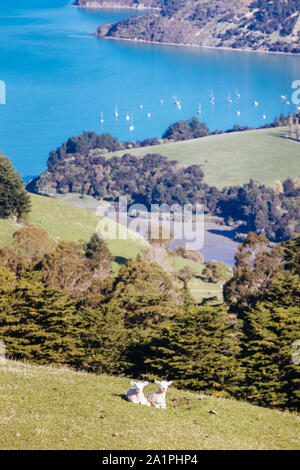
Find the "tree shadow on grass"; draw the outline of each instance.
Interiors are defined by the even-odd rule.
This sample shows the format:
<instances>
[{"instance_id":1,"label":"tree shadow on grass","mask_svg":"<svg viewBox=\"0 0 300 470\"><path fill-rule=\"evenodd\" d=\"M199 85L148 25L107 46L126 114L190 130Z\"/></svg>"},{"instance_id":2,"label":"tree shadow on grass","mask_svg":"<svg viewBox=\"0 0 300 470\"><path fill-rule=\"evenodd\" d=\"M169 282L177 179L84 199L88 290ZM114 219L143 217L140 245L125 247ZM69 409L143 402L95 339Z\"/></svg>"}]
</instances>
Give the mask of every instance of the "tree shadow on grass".
<instances>
[{"instance_id":1,"label":"tree shadow on grass","mask_svg":"<svg viewBox=\"0 0 300 470\"><path fill-rule=\"evenodd\" d=\"M122 399L123 400L127 401L126 394L113 394L114 397L117 397Z\"/></svg>"},{"instance_id":2,"label":"tree shadow on grass","mask_svg":"<svg viewBox=\"0 0 300 470\"><path fill-rule=\"evenodd\" d=\"M235 236L237 232L237 230L222 230L214 229L210 229L206 231L208 232L217 235L225 237L230 239L234 241L235 241Z\"/></svg>"},{"instance_id":3,"label":"tree shadow on grass","mask_svg":"<svg viewBox=\"0 0 300 470\"><path fill-rule=\"evenodd\" d=\"M115 256L117 257L114 257L113 261L117 263L117 264L124 265L128 262L128 259L124 257L120 256Z\"/></svg>"},{"instance_id":4,"label":"tree shadow on grass","mask_svg":"<svg viewBox=\"0 0 300 470\"><path fill-rule=\"evenodd\" d=\"M274 134L274 137L281 139L287 140L288 141L292 141L298 143L300 143L299 139L298 141L295 137L290 137L288 133L282 133L278 134Z\"/></svg>"}]
</instances>

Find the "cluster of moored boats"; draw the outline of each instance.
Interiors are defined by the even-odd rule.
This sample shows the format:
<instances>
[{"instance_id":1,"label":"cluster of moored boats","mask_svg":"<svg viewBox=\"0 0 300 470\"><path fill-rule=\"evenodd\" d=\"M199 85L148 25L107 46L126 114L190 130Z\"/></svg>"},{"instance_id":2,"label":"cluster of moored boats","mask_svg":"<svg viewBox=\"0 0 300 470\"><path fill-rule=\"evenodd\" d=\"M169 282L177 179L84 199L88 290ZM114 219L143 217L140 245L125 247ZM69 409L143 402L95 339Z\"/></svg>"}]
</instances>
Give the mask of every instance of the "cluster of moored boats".
<instances>
[{"instance_id":1,"label":"cluster of moored boats","mask_svg":"<svg viewBox=\"0 0 300 470\"><path fill-rule=\"evenodd\" d=\"M129 126L129 131L133 132L135 128L133 124L133 114L126 113L125 117L125 121L126 120ZM182 104L181 100L176 96L178 95L173 95L172 98L175 106L180 110L182 109ZM287 95L281 95L280 98L281 102L285 103L286 105L290 105L290 101L288 99ZM215 99L214 95L212 91L210 91L210 103L213 107L215 104ZM241 98L241 94L237 88L234 95L236 99L235 102L237 102ZM228 104L233 104L233 99L231 93L228 94L227 101ZM197 113L200 117L202 114L202 104L199 102ZM120 116L117 105L116 105L114 114L116 119ZM259 102L254 99L253 104L254 108L259 106ZM103 112L101 112L100 123L103 124L104 122ZM240 109L236 109L236 115L238 116L242 115ZM151 113L147 111L146 115L149 120L151 117ZM262 117L264 120L267 119L267 115L262 113ZM164 103L164 99L160 98L160 104L163 105ZM144 109L144 105L140 103L140 109L142 110Z\"/></svg>"}]
</instances>

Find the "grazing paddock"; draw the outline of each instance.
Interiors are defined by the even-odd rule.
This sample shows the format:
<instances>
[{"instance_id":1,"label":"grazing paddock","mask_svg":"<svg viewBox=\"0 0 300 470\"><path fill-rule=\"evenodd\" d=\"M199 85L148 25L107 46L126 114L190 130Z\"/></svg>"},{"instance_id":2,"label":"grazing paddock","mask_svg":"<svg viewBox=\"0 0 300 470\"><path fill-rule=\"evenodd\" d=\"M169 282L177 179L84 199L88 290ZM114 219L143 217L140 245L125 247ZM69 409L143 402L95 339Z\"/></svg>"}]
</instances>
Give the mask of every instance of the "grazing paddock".
<instances>
[{"instance_id":1,"label":"grazing paddock","mask_svg":"<svg viewBox=\"0 0 300 470\"><path fill-rule=\"evenodd\" d=\"M196 139L128 150L127 153L138 156L143 156L148 153L158 153L172 160L176 160L184 165L201 164L205 175L205 180L209 185L214 185L220 189L226 186L235 185L241 185L248 182L251 178L262 183L269 184L276 180L284 180L289 177L300 176L299 156L300 152L300 143L286 138L289 129L282 127L277 128L257 130L223 134ZM124 151L114 152L114 155L124 155Z\"/></svg>"},{"instance_id":2,"label":"grazing paddock","mask_svg":"<svg viewBox=\"0 0 300 470\"><path fill-rule=\"evenodd\" d=\"M101 376L63 369L30 365L19 362L7 361L0 369L0 449L96 449L103 450L148 449L177 450L200 449L299 449L299 433L300 417L295 414L267 409L230 399L214 398L203 394L176 390L173 385L167 392L167 409L160 409L129 403L124 396L130 385L130 380L125 378ZM157 385L147 385L147 392L157 391Z\"/></svg>"}]
</instances>

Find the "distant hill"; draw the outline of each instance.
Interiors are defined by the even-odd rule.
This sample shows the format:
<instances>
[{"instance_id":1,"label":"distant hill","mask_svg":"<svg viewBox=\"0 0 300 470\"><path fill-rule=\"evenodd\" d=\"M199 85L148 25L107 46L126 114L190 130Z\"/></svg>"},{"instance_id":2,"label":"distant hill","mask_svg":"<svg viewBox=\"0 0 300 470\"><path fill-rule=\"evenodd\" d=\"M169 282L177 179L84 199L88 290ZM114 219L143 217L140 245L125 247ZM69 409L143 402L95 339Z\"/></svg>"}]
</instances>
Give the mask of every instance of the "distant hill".
<instances>
[{"instance_id":1,"label":"distant hill","mask_svg":"<svg viewBox=\"0 0 300 470\"><path fill-rule=\"evenodd\" d=\"M217 398L187 391L178 391L171 387L167 394L168 409L164 410L129 403L123 398L130 386L130 380L125 378L103 376L63 369L30 365L21 362L7 361L0 365L0 422L2 426L0 436L0 449L5 450L64 450L92 449L97 450L124 450L153 449L163 450L254 449L259 450L299 449L299 440L297 434L300 418L296 414L263 408L231 399ZM156 389L152 384L145 389L146 393ZM98 458L101 464L101 453Z\"/></svg>"},{"instance_id":2,"label":"distant hill","mask_svg":"<svg viewBox=\"0 0 300 470\"><path fill-rule=\"evenodd\" d=\"M94 184L103 177L102 165L110 166L110 157L116 156L121 157L125 154L142 157L148 154L158 154L166 157L171 161L175 160L182 165L200 165L204 173L204 182L210 185L214 185L221 190L225 186L247 183L252 178L261 183L270 184L277 180L283 181L289 177L300 176L298 159L299 143L294 140L288 139L288 129L284 127L228 133L175 142L170 142L152 146L143 146L136 148L125 148L111 137L91 135L89 139L83 135L76 138L71 138L54 152L50 152L48 163L48 169L26 186L30 192L54 197L57 193L80 192L88 193L88 186L83 187L83 183ZM116 162L116 166L120 169L120 162ZM107 153L101 153L104 146ZM129 181L125 177L124 185ZM101 189L103 185L99 183Z\"/></svg>"},{"instance_id":3,"label":"distant hill","mask_svg":"<svg viewBox=\"0 0 300 470\"><path fill-rule=\"evenodd\" d=\"M91 6L96 4L100 7L109 6L114 7L124 2L134 9L146 3L157 8L161 5L159 11L141 16L136 16L111 24L99 26L95 36L108 38L171 44L200 46L205 47L216 47L262 51L300 53L300 0L275 0L271 2L267 0L256 0L252 2L243 0L196 0L192 1L174 0L166 0L162 2L135 2L130 0L114 1L99 1L92 2L78 1L79 6Z\"/></svg>"},{"instance_id":4,"label":"distant hill","mask_svg":"<svg viewBox=\"0 0 300 470\"><path fill-rule=\"evenodd\" d=\"M156 146L143 147L130 149L130 154L141 157L148 153L155 151L171 160L176 160L183 165L200 165L204 173L204 181L210 185L214 185L220 190L226 186L242 185L252 179L270 186L276 179L283 181L289 177L300 177L299 160L299 149L300 145L297 141L288 139L288 128L284 127L228 133L177 142L164 143ZM106 157L125 154L124 150L106 154Z\"/></svg>"},{"instance_id":5,"label":"distant hill","mask_svg":"<svg viewBox=\"0 0 300 470\"><path fill-rule=\"evenodd\" d=\"M52 197L65 194L79 194L91 196L96 199L116 202L121 195L128 196L128 204L142 204L149 209L152 204L192 204L195 209L195 204L203 204L205 213L223 218L226 223L236 222L240 227L235 237L241 237L248 231L259 233L263 230L269 239L276 242L290 238L299 224L299 166L297 161L299 142L287 136L287 128L281 127L239 132L234 132L151 146L131 148L138 153L133 155L119 146L116 139L106 134L85 133L69 139L49 155L47 170L27 184L27 191ZM256 198L249 195L255 187ZM186 164L189 160L192 164L184 167L180 162ZM208 184L206 174L213 184ZM249 210L254 217L249 218Z\"/></svg>"}]
</instances>

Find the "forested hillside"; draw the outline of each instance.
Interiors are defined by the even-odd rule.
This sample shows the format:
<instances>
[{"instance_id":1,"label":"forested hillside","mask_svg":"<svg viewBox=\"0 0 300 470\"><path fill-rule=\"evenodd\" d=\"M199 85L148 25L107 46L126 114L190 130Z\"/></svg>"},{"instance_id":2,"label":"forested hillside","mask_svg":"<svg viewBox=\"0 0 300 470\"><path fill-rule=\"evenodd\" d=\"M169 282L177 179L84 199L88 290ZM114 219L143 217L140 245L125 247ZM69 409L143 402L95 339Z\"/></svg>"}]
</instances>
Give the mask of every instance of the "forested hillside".
<instances>
[{"instance_id":1,"label":"forested hillside","mask_svg":"<svg viewBox=\"0 0 300 470\"><path fill-rule=\"evenodd\" d=\"M117 22L111 25L101 25L95 34L100 37L114 38L153 42L203 46L204 47L223 47L237 49L243 49L300 53L299 39L300 35L300 4L299 0L274 1L258 0L251 3L240 0L229 1L225 0L200 1L165 0L160 11L144 16L137 16Z\"/></svg>"},{"instance_id":2,"label":"forested hillside","mask_svg":"<svg viewBox=\"0 0 300 470\"><path fill-rule=\"evenodd\" d=\"M298 178L288 178L284 181L275 181L268 187L251 180L242 185L226 187L221 190L206 184L202 165L181 166L177 161L170 161L165 157L155 153L148 153L141 158L131 155L129 150L122 156L106 157L106 153L131 144L119 144L117 140L108 134L83 133L79 136L71 138L55 151L49 152L48 169L37 178L28 183L27 189L31 192L52 197L58 194L73 193L86 194L99 199L104 198L112 202L117 202L120 196L127 196L129 204L136 203L143 204L149 209L152 204L181 204L192 204L193 208L197 204L203 204L206 213L222 217L226 222L237 224L237 236L239 240L243 239L249 231L266 234L271 241L280 241L288 239L299 230L299 206L300 186ZM181 122L171 127L165 133L171 136L191 134L191 127L185 123ZM193 126L197 136L199 131L207 133L203 125Z\"/></svg>"},{"instance_id":3,"label":"forested hillside","mask_svg":"<svg viewBox=\"0 0 300 470\"><path fill-rule=\"evenodd\" d=\"M298 190L292 179L284 183L282 200L274 190L251 183L241 188L230 188L220 195L218 207L233 208L246 222L245 240L238 248L232 272L224 263L204 262L200 254L178 246L175 254L183 257L183 270L176 270L169 251L172 235L165 237L161 225L158 238L147 232L148 243L138 252L127 255L131 241L128 236L118 259L121 266L117 273L112 271L111 239L104 240L99 225L84 232L86 222L93 219L88 213L74 219L51 213L57 201L45 204L51 214L37 213L38 226L31 225L29 212L23 214L26 219L15 216L13 211L7 217L17 226L11 240L0 249L0 341L5 343L7 357L28 361L37 364L65 365L92 372L152 378L163 377L173 380L177 387L204 392L220 397L235 397L268 407L299 410L299 372L295 344L299 337L299 237L295 234L287 234L291 239L275 246L271 245L261 228L257 236L250 228L273 223L278 205L296 200ZM174 188L164 178L164 171L171 174L174 164L161 157L129 161L125 156L125 169L117 158L107 173L141 186L149 184L141 179L143 173L152 173L155 180L161 167L161 197L167 200ZM188 259L200 265L200 277L223 288L224 298L203 297L196 300L191 294L189 283L195 276L187 264ZM178 170L178 177L189 195L188 184L193 192L202 175L193 167ZM2 174L2 187L6 187L16 175L11 166L9 172ZM90 234L88 239L71 238L74 229L79 233ZM63 237L54 236L58 223L62 225L60 233ZM288 223L284 218L285 210L278 221ZM77 140L82 146L85 140L82 136ZM18 192L11 200L18 202ZM176 171L170 177L176 179ZM57 210L63 210L61 202ZM212 195L216 188L210 188Z\"/></svg>"}]
</instances>

